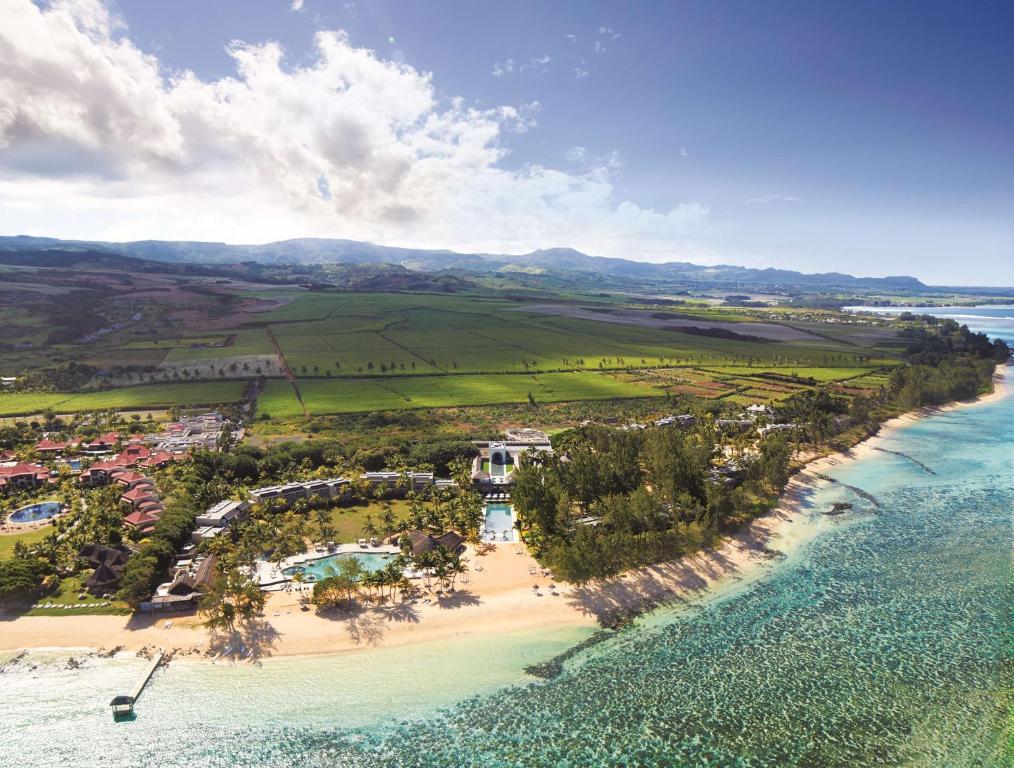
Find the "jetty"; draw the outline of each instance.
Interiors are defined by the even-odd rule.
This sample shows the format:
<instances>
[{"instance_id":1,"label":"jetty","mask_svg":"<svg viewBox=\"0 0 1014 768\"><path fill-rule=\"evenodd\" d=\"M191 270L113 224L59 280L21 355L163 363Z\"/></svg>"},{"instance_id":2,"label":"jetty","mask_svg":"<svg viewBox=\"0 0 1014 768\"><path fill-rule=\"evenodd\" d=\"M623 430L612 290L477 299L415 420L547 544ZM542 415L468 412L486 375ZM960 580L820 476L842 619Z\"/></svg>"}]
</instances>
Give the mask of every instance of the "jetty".
<instances>
[{"instance_id":1,"label":"jetty","mask_svg":"<svg viewBox=\"0 0 1014 768\"><path fill-rule=\"evenodd\" d=\"M155 671L165 656L165 649L159 648L152 658L148 666L129 694L122 694L114 697L110 703L114 717L125 717L132 714L134 704L140 696Z\"/></svg>"}]
</instances>

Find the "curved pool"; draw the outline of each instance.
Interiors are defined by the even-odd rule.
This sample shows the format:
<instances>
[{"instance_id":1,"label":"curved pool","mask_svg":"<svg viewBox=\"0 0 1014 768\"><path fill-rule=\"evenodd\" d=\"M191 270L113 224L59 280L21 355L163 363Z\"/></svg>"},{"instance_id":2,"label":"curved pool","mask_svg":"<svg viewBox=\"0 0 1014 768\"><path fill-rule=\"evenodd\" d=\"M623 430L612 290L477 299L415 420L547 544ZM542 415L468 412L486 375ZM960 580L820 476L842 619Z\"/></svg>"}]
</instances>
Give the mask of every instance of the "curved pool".
<instances>
[{"instance_id":1,"label":"curved pool","mask_svg":"<svg viewBox=\"0 0 1014 768\"><path fill-rule=\"evenodd\" d=\"M337 571L339 566L338 560L351 558L358 560L365 571L374 572L383 569L398 554L386 552L366 552L358 551L341 553L327 556L283 569L282 573L290 577L300 572L314 580L318 580L328 575L331 570Z\"/></svg>"},{"instance_id":2,"label":"curved pool","mask_svg":"<svg viewBox=\"0 0 1014 768\"><path fill-rule=\"evenodd\" d=\"M12 523L26 523L35 522L51 518L58 514L62 507L61 503L56 501L47 501L26 506L19 509L10 514L8 521Z\"/></svg>"}]
</instances>

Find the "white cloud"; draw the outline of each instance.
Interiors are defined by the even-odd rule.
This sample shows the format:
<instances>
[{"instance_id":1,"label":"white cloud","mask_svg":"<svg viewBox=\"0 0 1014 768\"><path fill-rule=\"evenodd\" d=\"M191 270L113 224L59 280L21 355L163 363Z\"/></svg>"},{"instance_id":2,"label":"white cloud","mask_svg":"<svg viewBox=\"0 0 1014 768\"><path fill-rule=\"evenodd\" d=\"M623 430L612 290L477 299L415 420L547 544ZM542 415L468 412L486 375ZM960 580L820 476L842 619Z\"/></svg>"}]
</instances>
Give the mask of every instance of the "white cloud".
<instances>
[{"instance_id":1,"label":"white cloud","mask_svg":"<svg viewBox=\"0 0 1014 768\"><path fill-rule=\"evenodd\" d=\"M621 33L617 32L612 28L608 26L600 26L598 30L599 34L603 36L609 37L611 39L616 39L620 37Z\"/></svg>"},{"instance_id":2,"label":"white cloud","mask_svg":"<svg viewBox=\"0 0 1014 768\"><path fill-rule=\"evenodd\" d=\"M531 74L540 77L548 73L552 59L548 53L519 63L513 58L508 58L502 61L493 63L492 73L494 77L502 77L517 72L521 74Z\"/></svg>"},{"instance_id":3,"label":"white cloud","mask_svg":"<svg viewBox=\"0 0 1014 768\"><path fill-rule=\"evenodd\" d=\"M304 0L292 0L290 6L291 10L295 12L299 12L303 10L304 4Z\"/></svg>"},{"instance_id":4,"label":"white cloud","mask_svg":"<svg viewBox=\"0 0 1014 768\"><path fill-rule=\"evenodd\" d=\"M587 148L577 145L568 149L564 154L565 159L571 162L580 162L586 159L588 155Z\"/></svg>"},{"instance_id":5,"label":"white cloud","mask_svg":"<svg viewBox=\"0 0 1014 768\"><path fill-rule=\"evenodd\" d=\"M574 72L575 78L579 80L583 79L589 75L589 70L588 70L581 66L574 67Z\"/></svg>"},{"instance_id":6,"label":"white cloud","mask_svg":"<svg viewBox=\"0 0 1014 768\"><path fill-rule=\"evenodd\" d=\"M565 33L564 35L567 40L571 43L576 43L577 39L576 35L572 33Z\"/></svg>"},{"instance_id":7,"label":"white cloud","mask_svg":"<svg viewBox=\"0 0 1014 768\"><path fill-rule=\"evenodd\" d=\"M685 146L680 148L680 156L683 158L687 158L689 157L689 153L686 147Z\"/></svg>"},{"instance_id":8,"label":"white cloud","mask_svg":"<svg viewBox=\"0 0 1014 768\"><path fill-rule=\"evenodd\" d=\"M507 74L513 73L515 69L515 63L513 58L508 58L503 61L494 63L492 70L493 77L501 77Z\"/></svg>"},{"instance_id":9,"label":"white cloud","mask_svg":"<svg viewBox=\"0 0 1014 768\"><path fill-rule=\"evenodd\" d=\"M707 209L695 203L677 204L667 211L651 210L617 198L612 179L620 163L618 155L586 158L579 173L528 164L515 171L504 167L506 137L535 127L539 103L478 109L459 98L438 99L432 75L353 46L342 31L318 31L313 54L290 64L279 44L234 41L227 49L235 64L235 76L207 80L189 71L171 71L135 46L120 23L98 0L61 0L41 9L28 0L0 0L4 7L0 38L5 63L0 69L0 232L118 240L148 238L258 242L296 236L342 237L409 246L512 252L564 243L594 253L655 259L701 252L697 244L710 227Z\"/></svg>"},{"instance_id":10,"label":"white cloud","mask_svg":"<svg viewBox=\"0 0 1014 768\"><path fill-rule=\"evenodd\" d=\"M603 53L606 51L605 47L600 41L596 40L593 44L594 51L599 54Z\"/></svg>"}]
</instances>

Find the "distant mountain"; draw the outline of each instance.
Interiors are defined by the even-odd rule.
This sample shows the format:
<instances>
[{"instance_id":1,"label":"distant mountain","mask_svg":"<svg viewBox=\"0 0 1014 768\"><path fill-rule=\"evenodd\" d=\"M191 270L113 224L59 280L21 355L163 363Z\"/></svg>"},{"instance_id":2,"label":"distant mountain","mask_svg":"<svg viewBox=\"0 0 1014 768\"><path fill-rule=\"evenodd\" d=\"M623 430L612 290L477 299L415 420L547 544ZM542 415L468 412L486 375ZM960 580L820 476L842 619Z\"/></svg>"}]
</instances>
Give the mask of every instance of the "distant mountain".
<instances>
[{"instance_id":1,"label":"distant mountain","mask_svg":"<svg viewBox=\"0 0 1014 768\"><path fill-rule=\"evenodd\" d=\"M713 286L773 286L815 290L832 288L873 289L904 291L923 291L928 287L914 277L894 276L881 278L857 277L842 273L807 274L789 270L748 268L729 265L701 266L686 262L647 263L624 259L590 256L570 248L554 248L518 255L493 254L399 248L349 240L302 238L257 245L235 245L211 242L150 240L122 243L14 236L0 238L0 251L77 251L100 252L164 262L213 265L252 262L264 264L392 264L419 271L439 271L450 270L478 275L515 272L562 276L605 276L628 282L686 283Z\"/></svg>"}]
</instances>

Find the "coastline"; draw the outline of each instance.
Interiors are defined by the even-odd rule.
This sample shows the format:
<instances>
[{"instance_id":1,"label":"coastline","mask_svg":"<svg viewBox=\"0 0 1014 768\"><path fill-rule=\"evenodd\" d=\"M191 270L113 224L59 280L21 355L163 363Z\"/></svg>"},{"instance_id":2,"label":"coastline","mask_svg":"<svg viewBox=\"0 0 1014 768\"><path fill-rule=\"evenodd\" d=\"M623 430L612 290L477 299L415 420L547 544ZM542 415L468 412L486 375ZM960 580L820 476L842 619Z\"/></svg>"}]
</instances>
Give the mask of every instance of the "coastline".
<instances>
[{"instance_id":1,"label":"coastline","mask_svg":"<svg viewBox=\"0 0 1014 768\"><path fill-rule=\"evenodd\" d=\"M586 628L589 634L602 624L611 624L663 604L684 601L762 575L765 566L815 532L815 526L807 526L803 506L827 469L873 454L873 440L935 414L1003 399L1008 393L1001 363L993 374L994 391L975 399L907 412L882 423L877 431L848 450L814 458L792 475L776 507L712 549L675 561L657 564L599 583L550 589L550 579L529 575L528 568L536 562L527 554L516 555L512 546L503 546L485 555L467 551L470 579L453 597L424 604L385 606L338 618L320 618L313 610L301 611L297 593L272 593L268 599L264 618L238 635L211 637L196 616L27 616L1 620L3 651L117 649L133 653L157 646L178 650L177 657L211 662L207 649L218 651L238 645L250 650L244 661L319 655L344 654L473 636L491 637L550 628ZM171 619L172 629L162 628Z\"/></svg>"}]
</instances>

